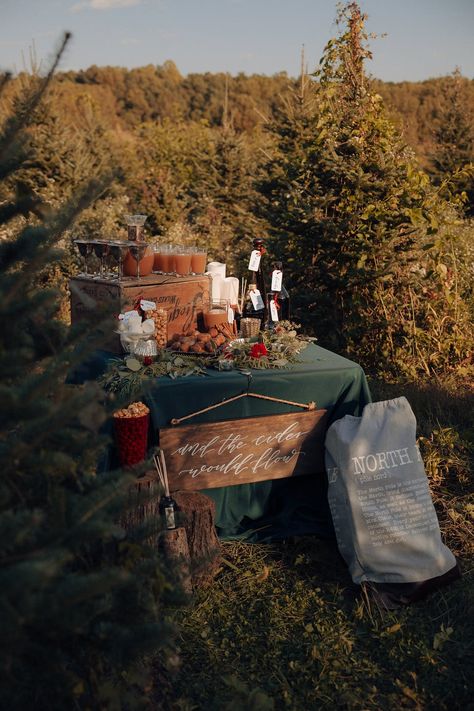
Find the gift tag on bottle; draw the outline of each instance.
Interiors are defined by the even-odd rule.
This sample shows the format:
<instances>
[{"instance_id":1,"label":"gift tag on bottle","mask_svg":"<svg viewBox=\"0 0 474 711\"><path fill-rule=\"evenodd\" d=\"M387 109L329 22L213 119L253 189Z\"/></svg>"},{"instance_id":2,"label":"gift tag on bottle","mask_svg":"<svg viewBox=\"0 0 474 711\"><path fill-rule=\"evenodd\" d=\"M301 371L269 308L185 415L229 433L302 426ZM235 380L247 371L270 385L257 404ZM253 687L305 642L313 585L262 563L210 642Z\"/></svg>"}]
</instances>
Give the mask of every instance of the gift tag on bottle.
<instances>
[{"instance_id":1,"label":"gift tag on bottle","mask_svg":"<svg viewBox=\"0 0 474 711\"><path fill-rule=\"evenodd\" d=\"M143 311L156 310L156 303L154 302L142 299L140 302L140 306Z\"/></svg>"},{"instance_id":2,"label":"gift tag on bottle","mask_svg":"<svg viewBox=\"0 0 474 711\"><path fill-rule=\"evenodd\" d=\"M249 292L253 307L255 311L256 311L260 310L264 308L264 304L263 299L259 290L257 289L256 289Z\"/></svg>"},{"instance_id":3,"label":"gift tag on bottle","mask_svg":"<svg viewBox=\"0 0 474 711\"><path fill-rule=\"evenodd\" d=\"M260 263L261 258L261 254L259 250L253 250L250 257L248 268L251 271L258 271Z\"/></svg>"},{"instance_id":4,"label":"gift tag on bottle","mask_svg":"<svg viewBox=\"0 0 474 711\"><path fill-rule=\"evenodd\" d=\"M270 316L272 321L277 322L279 321L278 310L276 304L274 300L270 300Z\"/></svg>"},{"instance_id":5,"label":"gift tag on bottle","mask_svg":"<svg viewBox=\"0 0 474 711\"><path fill-rule=\"evenodd\" d=\"M282 285L282 271L280 270L274 270L272 273L271 290L274 291L281 291Z\"/></svg>"},{"instance_id":6,"label":"gift tag on bottle","mask_svg":"<svg viewBox=\"0 0 474 711\"><path fill-rule=\"evenodd\" d=\"M231 324L234 322L235 315L233 309L230 305L227 310L228 318L228 323Z\"/></svg>"}]
</instances>

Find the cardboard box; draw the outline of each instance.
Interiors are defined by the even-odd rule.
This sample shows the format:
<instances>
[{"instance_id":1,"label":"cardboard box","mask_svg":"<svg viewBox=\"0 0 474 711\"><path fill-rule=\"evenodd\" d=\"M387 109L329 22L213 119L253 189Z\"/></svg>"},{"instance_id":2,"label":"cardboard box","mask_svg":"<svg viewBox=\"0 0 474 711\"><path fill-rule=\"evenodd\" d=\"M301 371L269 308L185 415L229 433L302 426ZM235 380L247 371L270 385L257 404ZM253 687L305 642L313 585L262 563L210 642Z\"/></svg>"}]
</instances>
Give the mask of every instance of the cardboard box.
<instances>
[{"instance_id":1,"label":"cardboard box","mask_svg":"<svg viewBox=\"0 0 474 711\"><path fill-rule=\"evenodd\" d=\"M152 274L143 278L128 277L115 281L77 277L70 280L71 304L71 321L75 323L99 310L100 305L108 304L107 309L113 316L130 309L141 299L155 302L157 306L165 309L168 313L168 339L175 333L182 333L194 327L204 331L203 314L209 310L211 287L211 278L205 275L199 276L180 277L167 275ZM122 353L118 334L111 333L103 347L117 353Z\"/></svg>"}]
</instances>

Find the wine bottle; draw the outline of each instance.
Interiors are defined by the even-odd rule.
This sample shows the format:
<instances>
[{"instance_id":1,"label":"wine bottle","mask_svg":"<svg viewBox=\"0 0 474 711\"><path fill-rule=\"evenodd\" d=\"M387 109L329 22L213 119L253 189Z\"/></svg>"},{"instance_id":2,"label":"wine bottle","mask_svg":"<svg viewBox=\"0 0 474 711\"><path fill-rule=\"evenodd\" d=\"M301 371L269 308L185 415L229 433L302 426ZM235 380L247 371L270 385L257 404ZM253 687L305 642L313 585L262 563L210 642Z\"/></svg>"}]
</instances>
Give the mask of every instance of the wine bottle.
<instances>
[{"instance_id":1,"label":"wine bottle","mask_svg":"<svg viewBox=\"0 0 474 711\"><path fill-rule=\"evenodd\" d=\"M249 269L251 273L249 280L249 287L245 304L243 316L254 318L260 318L263 326L267 318L266 305L266 289L262 256L265 252L264 241L260 238L253 239L253 249L249 265ZM253 292L253 298L250 296ZM261 299L257 298L259 294Z\"/></svg>"},{"instance_id":2,"label":"wine bottle","mask_svg":"<svg viewBox=\"0 0 474 711\"><path fill-rule=\"evenodd\" d=\"M272 330L279 321L286 321L290 319L290 300L288 292L283 283L283 275L281 262L274 262L271 277L271 288L267 295L267 320L265 326L266 330Z\"/></svg>"},{"instance_id":3,"label":"wine bottle","mask_svg":"<svg viewBox=\"0 0 474 711\"><path fill-rule=\"evenodd\" d=\"M258 319L261 324L265 317L265 313L264 302L255 295L257 292L257 283L250 283L243 306L242 317L247 318Z\"/></svg>"},{"instance_id":4,"label":"wine bottle","mask_svg":"<svg viewBox=\"0 0 474 711\"><path fill-rule=\"evenodd\" d=\"M159 512L167 529L172 529L176 528L176 514L178 510L178 507L174 499L170 496L163 495L160 499L159 506Z\"/></svg>"},{"instance_id":5,"label":"wine bottle","mask_svg":"<svg viewBox=\"0 0 474 711\"><path fill-rule=\"evenodd\" d=\"M266 289L264 273L264 268L263 270L264 263L263 256L265 253L265 248L264 241L260 238L256 238L253 242L253 246L254 250L259 250L261 257L256 275L256 282L257 288L260 292L262 299L265 305L266 299Z\"/></svg>"}]
</instances>

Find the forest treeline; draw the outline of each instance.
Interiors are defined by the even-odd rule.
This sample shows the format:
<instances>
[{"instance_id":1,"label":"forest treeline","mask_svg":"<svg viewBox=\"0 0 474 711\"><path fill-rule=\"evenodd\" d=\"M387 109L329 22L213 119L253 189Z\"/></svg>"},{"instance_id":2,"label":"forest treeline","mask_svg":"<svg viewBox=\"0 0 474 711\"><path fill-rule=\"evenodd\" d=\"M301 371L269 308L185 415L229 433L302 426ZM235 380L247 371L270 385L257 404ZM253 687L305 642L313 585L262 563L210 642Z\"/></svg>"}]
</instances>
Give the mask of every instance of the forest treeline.
<instances>
[{"instance_id":1,"label":"forest treeline","mask_svg":"<svg viewBox=\"0 0 474 711\"><path fill-rule=\"evenodd\" d=\"M135 69L93 66L84 71L68 72L58 76L66 100L85 91L102 109L103 118L111 127L132 128L141 123L166 119L190 121L205 121L212 126L222 125L225 111L236 132L251 131L274 116L286 92L297 87L300 80L289 77L284 71L271 76L239 74L233 77L223 73L190 74L182 76L174 62L169 60L160 66L150 65ZM383 98L397 123L402 129L408 143L415 151L423 165L428 165L435 142L435 133L442 119L442 107L446 77L417 82L386 82L374 80L373 87ZM464 79L470 106L474 110L474 81Z\"/></svg>"},{"instance_id":2,"label":"forest treeline","mask_svg":"<svg viewBox=\"0 0 474 711\"><path fill-rule=\"evenodd\" d=\"M224 73L193 73L183 76L174 62L169 60L160 65L149 65L133 69L92 66L85 70L58 73L55 79L57 98L65 111L73 117L77 112L76 103L89 99L104 125L113 130L133 129L143 123L167 120L190 122L204 121L210 126L220 126L226 119L238 133L251 132L272 119L289 91L297 89L301 79L289 77L285 71L270 76L240 73L234 76ZM373 79L372 88L382 96L392 117L403 132L407 142L414 150L424 168L429 165L436 143L436 133L443 119L443 105L446 87L452 77L448 76L417 82L385 82ZM474 112L474 81L461 77L468 107Z\"/></svg>"}]
</instances>

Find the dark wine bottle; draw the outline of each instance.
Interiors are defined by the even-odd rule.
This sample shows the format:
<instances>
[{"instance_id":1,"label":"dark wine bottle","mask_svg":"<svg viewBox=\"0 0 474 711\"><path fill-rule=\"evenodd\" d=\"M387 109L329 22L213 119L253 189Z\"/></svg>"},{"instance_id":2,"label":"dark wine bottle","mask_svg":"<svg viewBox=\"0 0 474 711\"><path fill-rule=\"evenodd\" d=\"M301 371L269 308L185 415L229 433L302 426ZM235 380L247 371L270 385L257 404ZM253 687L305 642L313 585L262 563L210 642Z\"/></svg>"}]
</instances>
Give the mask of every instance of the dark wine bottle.
<instances>
[{"instance_id":1,"label":"dark wine bottle","mask_svg":"<svg viewBox=\"0 0 474 711\"><path fill-rule=\"evenodd\" d=\"M267 307L267 320L265 326L266 330L272 330L278 322L290 320L290 300L288 292L283 283L283 279L282 266L281 262L274 262L271 277L271 288L269 292L268 290L266 303Z\"/></svg>"},{"instance_id":2,"label":"dark wine bottle","mask_svg":"<svg viewBox=\"0 0 474 711\"><path fill-rule=\"evenodd\" d=\"M258 269L256 273L256 281L257 287L261 293L262 299L265 303L266 297L266 290L264 272L264 263L263 256L265 253L265 247L263 239L259 238L255 238L253 242L253 247L255 251L259 250L261 257Z\"/></svg>"},{"instance_id":3,"label":"dark wine bottle","mask_svg":"<svg viewBox=\"0 0 474 711\"><path fill-rule=\"evenodd\" d=\"M245 300L243 306L242 314L242 318L250 318L255 319L260 321L260 327L264 321L265 317L265 310L263 300L260 306L255 307L255 296L253 301L251 296L254 295L257 289L257 283L250 283L248 289Z\"/></svg>"},{"instance_id":4,"label":"dark wine bottle","mask_svg":"<svg viewBox=\"0 0 474 711\"><path fill-rule=\"evenodd\" d=\"M159 505L159 512L167 529L172 529L176 528L176 514L178 510L178 507L174 499L170 496L163 495L160 500Z\"/></svg>"},{"instance_id":5,"label":"dark wine bottle","mask_svg":"<svg viewBox=\"0 0 474 711\"><path fill-rule=\"evenodd\" d=\"M259 254L258 265L256 269L250 269L249 286L243 310L243 316L247 318L259 318L263 326L267 318L266 301L266 288L265 283L263 257L265 250L264 241L260 238L253 239L253 250L252 257L256 252ZM258 291L261 297L261 301L259 301L259 306L255 307L255 298L253 302L249 293ZM251 266L252 260L249 266Z\"/></svg>"}]
</instances>

